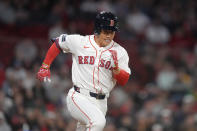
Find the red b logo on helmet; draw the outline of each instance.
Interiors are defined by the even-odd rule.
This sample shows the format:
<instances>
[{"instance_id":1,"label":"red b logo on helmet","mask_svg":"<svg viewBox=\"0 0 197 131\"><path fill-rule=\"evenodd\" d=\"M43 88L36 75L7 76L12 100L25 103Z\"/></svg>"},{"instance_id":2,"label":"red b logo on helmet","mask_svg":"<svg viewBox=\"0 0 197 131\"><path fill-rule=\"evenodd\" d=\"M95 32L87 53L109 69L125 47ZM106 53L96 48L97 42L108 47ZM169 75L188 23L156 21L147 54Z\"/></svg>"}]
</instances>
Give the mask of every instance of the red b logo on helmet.
<instances>
[{"instance_id":1,"label":"red b logo on helmet","mask_svg":"<svg viewBox=\"0 0 197 131\"><path fill-rule=\"evenodd\" d=\"M110 20L110 26L114 26L114 20Z\"/></svg>"}]
</instances>

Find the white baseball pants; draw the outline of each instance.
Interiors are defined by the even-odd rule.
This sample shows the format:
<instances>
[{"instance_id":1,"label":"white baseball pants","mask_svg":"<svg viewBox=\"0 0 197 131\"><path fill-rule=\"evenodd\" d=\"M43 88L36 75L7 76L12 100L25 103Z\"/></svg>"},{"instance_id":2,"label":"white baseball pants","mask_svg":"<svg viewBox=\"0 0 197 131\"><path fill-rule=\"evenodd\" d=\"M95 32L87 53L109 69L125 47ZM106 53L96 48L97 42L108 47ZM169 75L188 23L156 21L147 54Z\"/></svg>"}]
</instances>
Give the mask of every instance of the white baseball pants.
<instances>
[{"instance_id":1,"label":"white baseball pants","mask_svg":"<svg viewBox=\"0 0 197 131\"><path fill-rule=\"evenodd\" d=\"M106 116L107 106L107 98L99 100L93 97L76 92L73 88L71 88L68 94L67 99L67 107L72 117L78 121L77 126L77 131L102 131L106 123L105 114Z\"/></svg>"}]
</instances>

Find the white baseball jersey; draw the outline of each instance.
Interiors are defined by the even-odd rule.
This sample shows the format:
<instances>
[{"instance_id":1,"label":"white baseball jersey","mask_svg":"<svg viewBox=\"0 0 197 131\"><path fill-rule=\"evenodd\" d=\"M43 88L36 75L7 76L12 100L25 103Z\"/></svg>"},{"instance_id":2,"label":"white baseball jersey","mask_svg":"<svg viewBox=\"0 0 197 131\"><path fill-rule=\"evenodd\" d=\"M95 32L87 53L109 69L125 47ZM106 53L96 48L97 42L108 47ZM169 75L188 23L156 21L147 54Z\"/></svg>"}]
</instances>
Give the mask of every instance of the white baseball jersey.
<instances>
[{"instance_id":1,"label":"white baseball jersey","mask_svg":"<svg viewBox=\"0 0 197 131\"><path fill-rule=\"evenodd\" d=\"M113 41L108 45L105 47L99 47L96 43L93 35L81 36L83 35L71 35L63 34L57 38L59 41L59 45L61 49L62 49L64 53L72 53L72 57L73 61L72 66L72 76L73 84L81 88L87 89L88 90L92 92L99 93L109 94L109 93L115 85L116 84L116 80L112 78L112 67L114 67L114 64L111 53L110 54L109 50L116 50L118 59L119 67L123 69L129 73L130 74L131 72L129 67L128 66L129 57L125 49L115 42Z\"/></svg>"}]
</instances>

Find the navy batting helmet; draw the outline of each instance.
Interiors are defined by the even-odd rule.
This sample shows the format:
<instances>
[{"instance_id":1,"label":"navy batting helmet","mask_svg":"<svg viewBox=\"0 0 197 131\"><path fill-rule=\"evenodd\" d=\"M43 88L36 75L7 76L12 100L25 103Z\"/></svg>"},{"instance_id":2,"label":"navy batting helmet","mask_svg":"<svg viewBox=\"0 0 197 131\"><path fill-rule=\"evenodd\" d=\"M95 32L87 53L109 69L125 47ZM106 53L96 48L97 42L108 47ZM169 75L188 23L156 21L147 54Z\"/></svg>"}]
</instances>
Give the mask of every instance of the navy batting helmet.
<instances>
[{"instance_id":1,"label":"navy batting helmet","mask_svg":"<svg viewBox=\"0 0 197 131\"><path fill-rule=\"evenodd\" d=\"M119 30L118 25L118 17L114 15L114 14L110 12L106 12L102 11L103 12L98 13L95 19L94 28L94 32L99 34L101 30L108 30L117 31Z\"/></svg>"}]
</instances>

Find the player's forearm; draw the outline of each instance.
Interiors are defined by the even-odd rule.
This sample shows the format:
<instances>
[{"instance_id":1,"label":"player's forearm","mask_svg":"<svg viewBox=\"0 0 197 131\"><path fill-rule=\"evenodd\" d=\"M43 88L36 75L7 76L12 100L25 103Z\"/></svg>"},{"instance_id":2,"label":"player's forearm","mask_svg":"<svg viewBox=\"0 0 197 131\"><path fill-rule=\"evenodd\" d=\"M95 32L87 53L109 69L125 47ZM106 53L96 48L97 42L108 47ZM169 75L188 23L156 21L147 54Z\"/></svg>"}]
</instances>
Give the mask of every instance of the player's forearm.
<instances>
[{"instance_id":1,"label":"player's forearm","mask_svg":"<svg viewBox=\"0 0 197 131\"><path fill-rule=\"evenodd\" d=\"M118 84L122 85L123 86L127 83L130 75L129 74L129 73L122 69L118 67L117 69L113 70L113 75L114 79L116 79Z\"/></svg>"},{"instance_id":2,"label":"player's forearm","mask_svg":"<svg viewBox=\"0 0 197 131\"><path fill-rule=\"evenodd\" d=\"M60 52L60 50L57 46L55 42L54 42L47 52L46 56L43 62L45 64L49 66L49 68L51 64Z\"/></svg>"}]
</instances>

